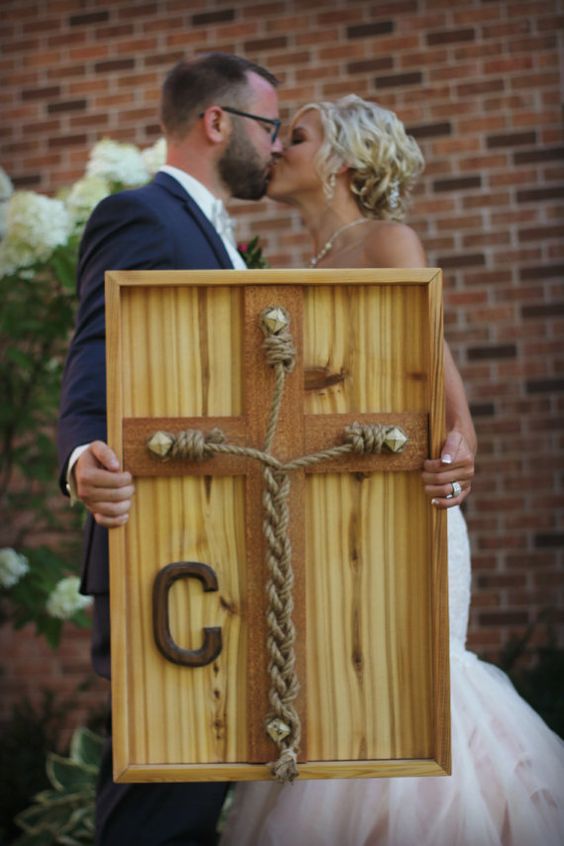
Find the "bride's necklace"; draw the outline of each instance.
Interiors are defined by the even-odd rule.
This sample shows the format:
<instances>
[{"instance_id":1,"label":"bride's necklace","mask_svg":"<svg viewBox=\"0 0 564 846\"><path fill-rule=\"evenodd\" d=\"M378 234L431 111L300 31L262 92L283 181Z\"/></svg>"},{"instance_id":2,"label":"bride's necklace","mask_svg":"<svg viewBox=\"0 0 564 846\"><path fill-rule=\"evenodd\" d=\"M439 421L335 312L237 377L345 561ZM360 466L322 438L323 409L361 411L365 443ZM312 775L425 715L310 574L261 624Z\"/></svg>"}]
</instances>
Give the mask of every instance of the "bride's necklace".
<instances>
[{"instance_id":1,"label":"bride's necklace","mask_svg":"<svg viewBox=\"0 0 564 846\"><path fill-rule=\"evenodd\" d=\"M360 217L350 222L343 225L334 232L326 242L322 248L310 261L310 267L315 268L318 264L331 250L335 241L342 233L351 228L360 224L368 222L368 218Z\"/></svg>"}]
</instances>

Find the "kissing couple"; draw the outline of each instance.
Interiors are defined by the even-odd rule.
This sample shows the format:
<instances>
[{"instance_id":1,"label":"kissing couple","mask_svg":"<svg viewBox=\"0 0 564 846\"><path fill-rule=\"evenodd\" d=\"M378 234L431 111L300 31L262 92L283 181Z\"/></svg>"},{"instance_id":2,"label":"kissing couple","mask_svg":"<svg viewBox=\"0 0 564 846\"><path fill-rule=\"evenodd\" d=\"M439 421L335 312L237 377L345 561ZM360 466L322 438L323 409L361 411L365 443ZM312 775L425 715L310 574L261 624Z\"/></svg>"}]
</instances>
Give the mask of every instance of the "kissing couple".
<instances>
[{"instance_id":1,"label":"kissing couple","mask_svg":"<svg viewBox=\"0 0 564 846\"><path fill-rule=\"evenodd\" d=\"M403 222L411 194L424 165L422 153L394 113L351 94L335 102L314 102L299 109L281 134L276 78L266 69L238 56L213 53L177 64L164 80L161 102L161 122L167 142L167 161L147 187L108 196L94 209L81 242L78 276L79 311L64 373L58 437L61 489L88 508L81 589L95 597L92 644L93 665L100 676L110 678L110 636L107 532L127 522L135 484L106 442L104 274L107 269L243 269L245 265L237 250L226 205L231 197L255 201L265 196L298 209L312 242L311 267L384 268L425 266L425 255L417 234ZM505 676L464 649L470 594L470 558L466 526L459 506L469 494L474 473L476 438L460 374L445 343L446 435L440 458L426 460L420 480L433 508L448 509L453 743L453 776L445 778L303 781L288 785L258 782L239 785L222 840L223 846L373 846L458 846L529 846L533 841L551 846L564 841L564 754L562 742L519 697ZM226 790L225 784L113 784L111 773L111 731L104 754L97 794L96 843L105 846L173 844L211 846Z\"/></svg>"}]
</instances>

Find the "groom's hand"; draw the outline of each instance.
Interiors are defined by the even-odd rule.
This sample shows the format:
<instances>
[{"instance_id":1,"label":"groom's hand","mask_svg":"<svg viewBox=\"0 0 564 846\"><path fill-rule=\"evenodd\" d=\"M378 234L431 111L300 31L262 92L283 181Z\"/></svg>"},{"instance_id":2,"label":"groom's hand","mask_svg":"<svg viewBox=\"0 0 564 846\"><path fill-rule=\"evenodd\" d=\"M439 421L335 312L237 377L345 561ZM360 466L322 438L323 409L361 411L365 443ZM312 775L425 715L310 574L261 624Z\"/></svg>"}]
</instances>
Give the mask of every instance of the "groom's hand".
<instances>
[{"instance_id":1,"label":"groom's hand","mask_svg":"<svg viewBox=\"0 0 564 846\"><path fill-rule=\"evenodd\" d=\"M134 490L131 474L120 470L119 462L115 454L108 445L101 441L94 441L80 456L73 469L78 497L83 502L99 525L109 528L120 526L127 522Z\"/></svg>"}]
</instances>

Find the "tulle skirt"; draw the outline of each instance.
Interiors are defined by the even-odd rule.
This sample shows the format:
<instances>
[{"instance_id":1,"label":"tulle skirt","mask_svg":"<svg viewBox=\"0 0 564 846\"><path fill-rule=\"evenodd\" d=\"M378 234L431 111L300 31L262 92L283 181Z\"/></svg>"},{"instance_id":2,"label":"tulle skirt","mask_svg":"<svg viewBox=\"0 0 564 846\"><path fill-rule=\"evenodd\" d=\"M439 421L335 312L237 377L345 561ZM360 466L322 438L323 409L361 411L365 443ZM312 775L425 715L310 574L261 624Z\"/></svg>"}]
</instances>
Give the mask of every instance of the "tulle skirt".
<instances>
[{"instance_id":1,"label":"tulle skirt","mask_svg":"<svg viewBox=\"0 0 564 846\"><path fill-rule=\"evenodd\" d=\"M505 674L461 647L451 649L451 680L453 775L445 777L307 781L284 785L262 782L239 784L220 846L564 846L564 743L520 697Z\"/></svg>"}]
</instances>

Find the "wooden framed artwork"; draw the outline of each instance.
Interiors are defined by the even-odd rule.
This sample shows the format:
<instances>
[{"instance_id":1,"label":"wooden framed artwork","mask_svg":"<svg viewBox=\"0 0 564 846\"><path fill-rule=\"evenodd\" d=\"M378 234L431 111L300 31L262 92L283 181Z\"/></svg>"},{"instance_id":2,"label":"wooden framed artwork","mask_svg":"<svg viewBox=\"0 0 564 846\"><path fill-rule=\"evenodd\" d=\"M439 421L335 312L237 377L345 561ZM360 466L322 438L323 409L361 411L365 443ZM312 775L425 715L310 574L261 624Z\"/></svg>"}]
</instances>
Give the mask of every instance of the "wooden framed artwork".
<instances>
[{"instance_id":1,"label":"wooden framed artwork","mask_svg":"<svg viewBox=\"0 0 564 846\"><path fill-rule=\"evenodd\" d=\"M450 771L446 514L431 507L419 476L424 458L438 455L444 436L443 343L441 273L436 269L353 270L133 271L106 273L108 408L109 442L135 478L136 492L128 524L110 532L114 776L117 781L186 781L441 775Z\"/></svg>"}]
</instances>

